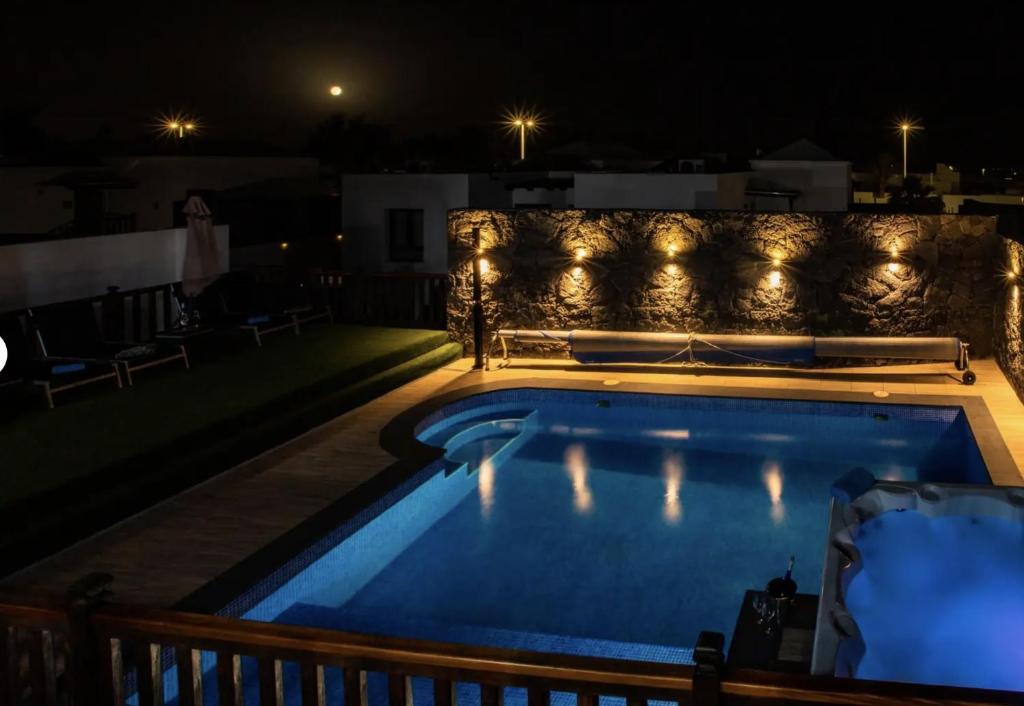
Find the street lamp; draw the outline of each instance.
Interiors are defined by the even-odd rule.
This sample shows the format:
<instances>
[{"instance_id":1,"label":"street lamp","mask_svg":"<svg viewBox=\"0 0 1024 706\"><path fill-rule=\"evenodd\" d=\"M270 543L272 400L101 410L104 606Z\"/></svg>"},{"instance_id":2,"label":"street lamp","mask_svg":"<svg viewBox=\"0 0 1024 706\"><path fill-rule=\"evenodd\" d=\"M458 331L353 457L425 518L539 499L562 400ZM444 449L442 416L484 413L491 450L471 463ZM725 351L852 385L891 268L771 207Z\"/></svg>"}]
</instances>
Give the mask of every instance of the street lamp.
<instances>
[{"instance_id":1,"label":"street lamp","mask_svg":"<svg viewBox=\"0 0 1024 706\"><path fill-rule=\"evenodd\" d=\"M899 122L898 128L901 134L902 140L903 168L903 178L906 179L908 172L908 141L910 132L917 130L922 128L906 118Z\"/></svg>"},{"instance_id":2,"label":"street lamp","mask_svg":"<svg viewBox=\"0 0 1024 706\"><path fill-rule=\"evenodd\" d=\"M515 112L505 115L505 125L511 133L518 135L520 151L520 161L525 160L525 152L526 136L527 132L539 128L540 124L539 118L535 115L521 112Z\"/></svg>"},{"instance_id":3,"label":"street lamp","mask_svg":"<svg viewBox=\"0 0 1024 706\"><path fill-rule=\"evenodd\" d=\"M159 126L159 130L166 136L180 140L186 136L199 132L199 124L197 120L182 114L173 114L160 116Z\"/></svg>"}]
</instances>

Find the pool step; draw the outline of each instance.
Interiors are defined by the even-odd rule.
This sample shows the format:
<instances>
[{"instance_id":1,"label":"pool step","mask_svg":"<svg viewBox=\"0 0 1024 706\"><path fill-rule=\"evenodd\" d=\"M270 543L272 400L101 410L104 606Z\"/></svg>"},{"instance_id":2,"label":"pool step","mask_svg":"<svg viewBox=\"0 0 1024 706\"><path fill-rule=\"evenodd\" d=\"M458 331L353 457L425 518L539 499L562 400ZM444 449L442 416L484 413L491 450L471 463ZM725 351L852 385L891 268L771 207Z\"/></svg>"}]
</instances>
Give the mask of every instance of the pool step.
<instances>
[{"instance_id":1,"label":"pool step","mask_svg":"<svg viewBox=\"0 0 1024 706\"><path fill-rule=\"evenodd\" d=\"M537 420L538 412L534 411L523 418L490 420L482 422L460 432L447 441L444 459L448 463L444 475L449 476L464 468L468 474L472 474L485 459L497 466L510 456L537 432L539 425ZM486 443L488 441L500 441L506 441L495 451L480 459L480 463L471 466L469 461L464 460L467 447Z\"/></svg>"}]
</instances>

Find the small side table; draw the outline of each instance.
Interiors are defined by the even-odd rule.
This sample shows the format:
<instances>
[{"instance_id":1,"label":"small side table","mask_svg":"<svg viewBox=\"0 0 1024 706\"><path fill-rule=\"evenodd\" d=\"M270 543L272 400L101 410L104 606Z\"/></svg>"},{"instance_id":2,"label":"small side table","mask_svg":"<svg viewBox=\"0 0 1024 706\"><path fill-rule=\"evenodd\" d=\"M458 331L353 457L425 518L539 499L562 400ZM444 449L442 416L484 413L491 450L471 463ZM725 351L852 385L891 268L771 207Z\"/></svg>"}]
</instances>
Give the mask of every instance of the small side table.
<instances>
[{"instance_id":1,"label":"small side table","mask_svg":"<svg viewBox=\"0 0 1024 706\"><path fill-rule=\"evenodd\" d=\"M817 614L818 596L811 594L797 594L788 614L787 624L774 631L771 635L766 635L761 626L757 624L758 617L752 605L754 596L763 592L748 590L744 596L730 646L727 664L734 668L747 668L786 672L809 673Z\"/></svg>"},{"instance_id":2,"label":"small side table","mask_svg":"<svg viewBox=\"0 0 1024 706\"><path fill-rule=\"evenodd\" d=\"M167 344L179 346L185 356L186 367L190 366L187 346L204 337L214 332L214 327L199 325L182 327L170 328L156 333L154 337L156 341Z\"/></svg>"}]
</instances>

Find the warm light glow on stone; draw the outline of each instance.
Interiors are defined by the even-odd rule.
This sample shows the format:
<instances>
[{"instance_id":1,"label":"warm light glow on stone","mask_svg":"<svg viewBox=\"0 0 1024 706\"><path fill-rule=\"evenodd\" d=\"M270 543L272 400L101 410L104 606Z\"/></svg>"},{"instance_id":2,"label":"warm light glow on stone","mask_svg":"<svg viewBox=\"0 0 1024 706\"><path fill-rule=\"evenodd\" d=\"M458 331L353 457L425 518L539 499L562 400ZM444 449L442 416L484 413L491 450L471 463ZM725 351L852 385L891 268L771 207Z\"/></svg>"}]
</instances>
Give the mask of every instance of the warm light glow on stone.
<instances>
[{"instance_id":1,"label":"warm light glow on stone","mask_svg":"<svg viewBox=\"0 0 1024 706\"><path fill-rule=\"evenodd\" d=\"M772 287L776 287L780 286L781 282L781 271L775 270L770 273L769 278L769 282Z\"/></svg>"},{"instance_id":2,"label":"warm light glow on stone","mask_svg":"<svg viewBox=\"0 0 1024 706\"><path fill-rule=\"evenodd\" d=\"M669 245L667 251L667 252L670 257L674 257L677 253L678 251L676 246L674 245Z\"/></svg>"},{"instance_id":3,"label":"warm light glow on stone","mask_svg":"<svg viewBox=\"0 0 1024 706\"><path fill-rule=\"evenodd\" d=\"M895 262L889 262L887 266L888 271L892 273L897 273L900 269L899 263Z\"/></svg>"},{"instance_id":4,"label":"warm light glow on stone","mask_svg":"<svg viewBox=\"0 0 1024 706\"><path fill-rule=\"evenodd\" d=\"M575 277L580 277L583 273L583 268L579 266L575 266L572 271L572 275Z\"/></svg>"},{"instance_id":5,"label":"warm light glow on stone","mask_svg":"<svg viewBox=\"0 0 1024 706\"><path fill-rule=\"evenodd\" d=\"M585 248L577 248L575 252L575 260L580 261L587 257L588 253Z\"/></svg>"},{"instance_id":6,"label":"warm light glow on stone","mask_svg":"<svg viewBox=\"0 0 1024 706\"><path fill-rule=\"evenodd\" d=\"M487 274L490 269L490 265L489 261L485 258L480 258L479 262L480 264L480 270L481 274Z\"/></svg>"},{"instance_id":7,"label":"warm light glow on stone","mask_svg":"<svg viewBox=\"0 0 1024 706\"><path fill-rule=\"evenodd\" d=\"M665 271L670 275L676 275L679 273L680 269L678 265L674 263L670 263L665 266Z\"/></svg>"}]
</instances>

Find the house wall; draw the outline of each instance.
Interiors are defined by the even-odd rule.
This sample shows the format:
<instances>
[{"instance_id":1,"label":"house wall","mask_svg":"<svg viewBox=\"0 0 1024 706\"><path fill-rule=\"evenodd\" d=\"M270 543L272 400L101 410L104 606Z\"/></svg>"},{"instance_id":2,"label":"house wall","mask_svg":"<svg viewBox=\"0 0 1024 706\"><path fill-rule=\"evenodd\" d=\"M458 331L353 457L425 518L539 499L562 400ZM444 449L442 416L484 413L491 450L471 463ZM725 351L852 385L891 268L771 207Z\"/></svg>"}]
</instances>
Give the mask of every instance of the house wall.
<instances>
[{"instance_id":1,"label":"house wall","mask_svg":"<svg viewBox=\"0 0 1024 706\"><path fill-rule=\"evenodd\" d=\"M314 181L319 178L319 161L309 158L194 157L117 157L104 159L106 167L79 168L72 166L40 167L0 167L0 233L21 234L44 234L74 218L74 196L71 189L58 186L40 187L39 182L76 170L89 171L108 169L138 180L138 187L105 190L105 212L136 215L136 229L143 232L174 227L174 204L185 200L190 189L220 190L269 179L304 179Z\"/></svg>"},{"instance_id":2,"label":"house wall","mask_svg":"<svg viewBox=\"0 0 1024 706\"><path fill-rule=\"evenodd\" d=\"M517 188L512 191L513 207L531 207L541 206L551 208L572 208L574 203L574 189L558 189L536 188L532 189L522 188Z\"/></svg>"},{"instance_id":3,"label":"house wall","mask_svg":"<svg viewBox=\"0 0 1024 706\"><path fill-rule=\"evenodd\" d=\"M408 271L432 273L446 272L447 263L447 214L450 209L465 208L469 203L469 174L369 174L365 175L344 175L343 180L343 231L345 238L345 257L347 265L368 272ZM390 208L424 209L424 258L422 263L391 262L388 257L388 212Z\"/></svg>"},{"instance_id":4,"label":"house wall","mask_svg":"<svg viewBox=\"0 0 1024 706\"><path fill-rule=\"evenodd\" d=\"M737 194L736 177L741 175L634 173L575 173L574 204L576 208L685 210L702 209L739 209L743 207L742 190ZM725 183L731 188L720 191L720 179L724 177L733 177Z\"/></svg>"},{"instance_id":5,"label":"house wall","mask_svg":"<svg viewBox=\"0 0 1024 706\"><path fill-rule=\"evenodd\" d=\"M472 350L471 293L471 253L467 247L472 227L480 227L490 266L484 282L486 329L516 328L898 336L929 335L963 337L977 356L993 353L993 310L1004 280L997 273L1002 243L994 217L851 214L760 214L736 212L568 211L462 211L449 214L450 291L448 309L449 330L453 338ZM580 266L571 256L579 246L592 253ZM889 271L892 247L898 248L897 271ZM673 259L666 252L671 244L681 252ZM782 267L772 265L773 256L783 259Z\"/></svg>"},{"instance_id":6,"label":"house wall","mask_svg":"<svg viewBox=\"0 0 1024 706\"><path fill-rule=\"evenodd\" d=\"M0 312L105 294L108 286L119 286L123 291L181 281L185 253L186 229L163 230L81 238L38 241L0 247ZM215 231L221 256L220 270L225 273L229 267L229 230L227 226L216 226Z\"/></svg>"},{"instance_id":7,"label":"house wall","mask_svg":"<svg viewBox=\"0 0 1024 706\"><path fill-rule=\"evenodd\" d=\"M794 202L793 210L799 212L846 212L852 195L852 180L851 165L847 162L790 161L752 160L751 166L758 177L801 192ZM750 204L753 210L761 211L788 210L788 200L784 198L752 197Z\"/></svg>"},{"instance_id":8,"label":"house wall","mask_svg":"<svg viewBox=\"0 0 1024 706\"><path fill-rule=\"evenodd\" d=\"M306 158L214 157L144 157L110 158L105 160L109 167L140 183L136 188L107 191L107 211L113 213L136 213L136 226L140 231L170 228L174 225L174 204L186 199L189 189L221 190L270 179L305 179L315 181L320 176L318 159ZM70 196L70 190L63 190Z\"/></svg>"},{"instance_id":9,"label":"house wall","mask_svg":"<svg viewBox=\"0 0 1024 706\"><path fill-rule=\"evenodd\" d=\"M40 182L50 179L72 168L66 167L0 167L0 234L46 234L52 229L72 220L74 215L72 191L63 187L41 186Z\"/></svg>"}]
</instances>

